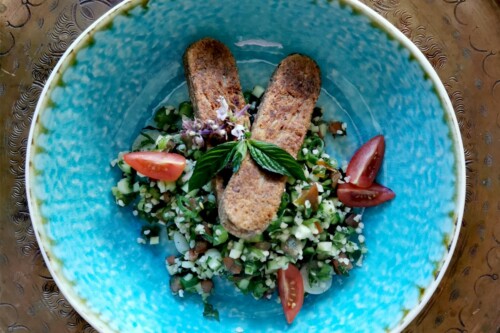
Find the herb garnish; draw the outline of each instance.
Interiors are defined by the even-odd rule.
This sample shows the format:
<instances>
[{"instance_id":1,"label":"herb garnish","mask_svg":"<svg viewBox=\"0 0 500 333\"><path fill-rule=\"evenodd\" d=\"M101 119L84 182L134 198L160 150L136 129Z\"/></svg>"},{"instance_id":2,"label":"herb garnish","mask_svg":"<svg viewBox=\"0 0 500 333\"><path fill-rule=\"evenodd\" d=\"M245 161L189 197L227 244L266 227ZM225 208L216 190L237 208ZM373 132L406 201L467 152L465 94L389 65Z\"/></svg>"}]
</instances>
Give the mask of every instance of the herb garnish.
<instances>
[{"instance_id":1,"label":"herb garnish","mask_svg":"<svg viewBox=\"0 0 500 333\"><path fill-rule=\"evenodd\" d=\"M292 177L296 179L306 180L303 169L293 157L287 152L276 145L269 143L250 139L247 142L252 159L264 169L269 171L275 173Z\"/></svg>"},{"instance_id":2,"label":"herb garnish","mask_svg":"<svg viewBox=\"0 0 500 333\"><path fill-rule=\"evenodd\" d=\"M248 150L252 159L262 168L270 172L278 174L292 177L297 179L306 180L302 167L298 163L289 153L276 145L269 143L251 139L243 139L239 141L233 141L220 144L208 151L197 160L193 173L189 181L189 191L202 187L205 184L224 168L231 163L233 169L233 173L237 172Z\"/></svg>"},{"instance_id":3,"label":"herb garnish","mask_svg":"<svg viewBox=\"0 0 500 333\"><path fill-rule=\"evenodd\" d=\"M276 145L261 141L250 139L250 133L244 125L238 123L238 119L246 114L249 106L247 105L238 111L232 111L224 97L220 96L217 100L221 105L216 111L217 119L202 122L198 119L191 120L183 119L183 141L194 147L200 148L207 145L205 141L215 138L211 143L226 141L215 146L198 159L188 184L190 191L202 187L207 183L218 173L228 165L232 166L233 173L238 171L249 150L252 159L262 168L270 172L292 177L297 179L306 180L302 167L297 162L290 154Z\"/></svg>"},{"instance_id":4,"label":"herb garnish","mask_svg":"<svg viewBox=\"0 0 500 333\"><path fill-rule=\"evenodd\" d=\"M189 190L191 190L202 187L204 185L227 165L234 157L234 149L239 143L236 141L230 141L219 145L208 151L200 158L197 160L195 168L191 177L189 180Z\"/></svg>"}]
</instances>

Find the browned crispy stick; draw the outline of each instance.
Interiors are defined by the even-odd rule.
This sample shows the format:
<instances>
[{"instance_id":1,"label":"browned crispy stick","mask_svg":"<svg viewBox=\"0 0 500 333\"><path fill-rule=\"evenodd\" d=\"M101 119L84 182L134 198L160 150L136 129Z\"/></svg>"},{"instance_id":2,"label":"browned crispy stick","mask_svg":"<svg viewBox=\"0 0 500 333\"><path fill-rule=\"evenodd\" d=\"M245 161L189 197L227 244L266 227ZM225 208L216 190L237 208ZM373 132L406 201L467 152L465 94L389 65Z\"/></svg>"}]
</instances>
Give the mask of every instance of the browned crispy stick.
<instances>
[{"instance_id":1,"label":"browned crispy stick","mask_svg":"<svg viewBox=\"0 0 500 333\"><path fill-rule=\"evenodd\" d=\"M221 96L225 98L231 109L237 111L241 109L245 106L245 102L241 88L235 59L228 48L223 43L211 38L204 38L190 45L185 52L183 59L186 79L188 84L189 93L193 106L195 117L203 121L214 120L217 118L216 110L221 106L218 100ZM222 177L218 176L215 180L215 185L217 198L220 199L224 190ZM248 124L248 114L237 118L237 122Z\"/></svg>"},{"instance_id":2,"label":"browned crispy stick","mask_svg":"<svg viewBox=\"0 0 500 333\"><path fill-rule=\"evenodd\" d=\"M284 59L275 70L265 94L256 119L252 128L252 139L269 142L279 146L295 157L302 144L310 124L312 112L320 92L321 82L319 66L310 58L299 54L293 54ZM219 216L224 227L233 234L242 238L249 238L264 231L275 215L280 203L285 186L286 177L273 174L266 172L259 168L248 155L241 165L240 169L230 179L219 203Z\"/></svg>"},{"instance_id":3,"label":"browned crispy stick","mask_svg":"<svg viewBox=\"0 0 500 333\"><path fill-rule=\"evenodd\" d=\"M184 57L184 67L190 95L196 117L203 121L217 119L216 110L219 108L218 97L223 96L233 110L239 110L243 108L245 103L241 88L235 60L229 49L223 43L211 38L204 38L190 45L185 52Z\"/></svg>"}]
</instances>

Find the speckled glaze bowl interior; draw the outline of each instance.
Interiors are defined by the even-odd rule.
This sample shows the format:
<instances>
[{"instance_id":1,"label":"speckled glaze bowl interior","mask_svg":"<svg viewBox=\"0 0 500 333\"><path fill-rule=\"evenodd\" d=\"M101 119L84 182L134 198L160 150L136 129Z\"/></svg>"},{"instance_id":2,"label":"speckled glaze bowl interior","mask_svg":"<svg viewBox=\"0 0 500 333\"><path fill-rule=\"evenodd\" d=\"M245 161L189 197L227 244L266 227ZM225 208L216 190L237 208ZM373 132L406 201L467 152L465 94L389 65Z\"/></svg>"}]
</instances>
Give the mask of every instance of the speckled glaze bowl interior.
<instances>
[{"instance_id":1,"label":"speckled glaze bowl interior","mask_svg":"<svg viewBox=\"0 0 500 333\"><path fill-rule=\"evenodd\" d=\"M136 1L122 3L88 29L67 51L49 79L36 110L29 140L26 179L30 210L35 230L49 268L60 288L77 311L101 332L230 332L234 331L257 332L396 332L402 330L422 308L436 288L448 264L457 240L464 202L465 178L461 139L451 104L436 74L420 52L402 34L365 6L352 0L312 1L245 0L235 1L152 1L148 3ZM176 298L169 292L169 277L163 263L170 246L147 247L136 242L142 224L130 212L116 207L110 190L119 177L118 171L110 168L110 162L121 151L128 150L133 140L161 103L175 104L187 98L181 55L189 44L205 36L217 38L227 44L237 59L243 88L249 89L256 84L265 86L276 64L289 53L300 52L313 57L321 67L323 86L319 104L325 108L327 119L346 121L349 136L328 140L328 151L342 163L350 158L355 149L376 134L386 135L386 157L378 179L397 193L395 201L364 211L366 241L369 251L362 267L353 270L349 277L337 278L328 293L317 296L307 296L302 311L292 325L286 325L280 304L273 301L256 301L235 291L231 286L218 281L212 303L220 310L221 322L203 319L201 303L197 297Z\"/></svg>"}]
</instances>

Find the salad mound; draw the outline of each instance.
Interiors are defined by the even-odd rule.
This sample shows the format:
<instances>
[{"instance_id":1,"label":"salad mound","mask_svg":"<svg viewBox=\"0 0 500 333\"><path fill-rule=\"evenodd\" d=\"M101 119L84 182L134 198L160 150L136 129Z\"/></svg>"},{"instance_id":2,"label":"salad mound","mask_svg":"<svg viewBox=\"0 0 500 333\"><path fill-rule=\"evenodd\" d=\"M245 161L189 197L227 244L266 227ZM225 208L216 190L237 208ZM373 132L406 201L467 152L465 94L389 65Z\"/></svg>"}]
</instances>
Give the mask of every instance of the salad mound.
<instances>
[{"instance_id":1,"label":"salad mound","mask_svg":"<svg viewBox=\"0 0 500 333\"><path fill-rule=\"evenodd\" d=\"M206 181L218 173L226 181L238 168L247 151L259 146L251 142L249 131L236 120L242 114L249 113L251 122L257 112L264 89L256 85L252 92L244 93L247 104L242 110L230 110L222 96L217 102L220 106L217 119L204 122L194 118L190 101L181 103L178 107L165 106L157 110L151 125L144 128L132 145L130 152L123 152L111 163L121 169L122 177L111 190L119 206L133 206L133 214L144 221L141 234L137 240L140 244L160 246L160 237L165 235L174 242L177 251L166 258L165 264L170 276L170 287L173 293L181 297L186 293L198 293L205 303L204 315L218 319L219 313L209 303L210 296L214 291L214 277L218 276L232 281L239 290L256 298L274 298L278 289L288 322L292 321L299 310L303 300L303 293L320 294L330 289L334 275L346 275L356 266L360 266L367 251L363 234L362 216L345 205L337 196L338 189L344 187L342 194L355 203L359 196L369 202L370 188L347 184L344 171L339 168L337 162L325 152L325 135L345 135L345 123L325 123L322 117L323 109L315 107L309 130L295 161L303 172L303 177L288 176L278 211L265 231L249 239L241 239L231 234L220 224L214 181ZM232 146L232 150L219 170L200 170L200 165L205 165L207 153L223 145ZM166 166L160 170L157 165Z\"/></svg>"}]
</instances>

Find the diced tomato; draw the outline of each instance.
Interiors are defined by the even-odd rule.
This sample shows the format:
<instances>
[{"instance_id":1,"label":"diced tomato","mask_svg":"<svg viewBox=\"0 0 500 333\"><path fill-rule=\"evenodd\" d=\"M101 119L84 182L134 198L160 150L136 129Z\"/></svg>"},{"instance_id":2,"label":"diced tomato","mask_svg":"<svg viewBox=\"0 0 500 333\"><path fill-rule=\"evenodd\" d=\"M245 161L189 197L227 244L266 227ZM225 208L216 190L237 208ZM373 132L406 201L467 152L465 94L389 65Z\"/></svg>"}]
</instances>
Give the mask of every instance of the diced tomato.
<instances>
[{"instance_id":1,"label":"diced tomato","mask_svg":"<svg viewBox=\"0 0 500 333\"><path fill-rule=\"evenodd\" d=\"M229 257L224 257L223 259L223 263L227 270L233 274L235 274L236 275L241 273L242 269L243 268L240 260L236 260Z\"/></svg>"},{"instance_id":2,"label":"diced tomato","mask_svg":"<svg viewBox=\"0 0 500 333\"><path fill-rule=\"evenodd\" d=\"M332 171L337 171L337 169L336 169L331 165L323 160L319 160L315 163L318 165L325 167L327 170Z\"/></svg>"},{"instance_id":3,"label":"diced tomato","mask_svg":"<svg viewBox=\"0 0 500 333\"><path fill-rule=\"evenodd\" d=\"M359 187L368 188L373 182L381 166L385 150L385 141L383 135L379 135L372 138L357 150L351 159L346 170L346 174L349 178L349 182Z\"/></svg>"},{"instance_id":4,"label":"diced tomato","mask_svg":"<svg viewBox=\"0 0 500 333\"><path fill-rule=\"evenodd\" d=\"M338 199L347 206L352 207L368 207L375 206L392 199L395 197L395 193L388 188L378 184L374 183L368 188L363 188L357 187L349 183L338 184L337 193Z\"/></svg>"},{"instance_id":5,"label":"diced tomato","mask_svg":"<svg viewBox=\"0 0 500 333\"><path fill-rule=\"evenodd\" d=\"M294 204L299 205L304 205L306 201L309 201L313 210L315 211L318 209L319 205L319 193L318 188L316 183L313 183L308 190L303 190L300 196L294 202Z\"/></svg>"},{"instance_id":6,"label":"diced tomato","mask_svg":"<svg viewBox=\"0 0 500 333\"><path fill-rule=\"evenodd\" d=\"M287 322L291 324L303 305L304 293L304 285L302 276L299 270L293 264L289 264L286 270L282 269L278 270L278 282L279 294Z\"/></svg>"},{"instance_id":7,"label":"diced tomato","mask_svg":"<svg viewBox=\"0 0 500 333\"><path fill-rule=\"evenodd\" d=\"M139 173L156 180L173 181L177 180L182 173L186 164L186 159L181 155L173 153L157 152L134 152L123 155L124 161Z\"/></svg>"}]
</instances>

